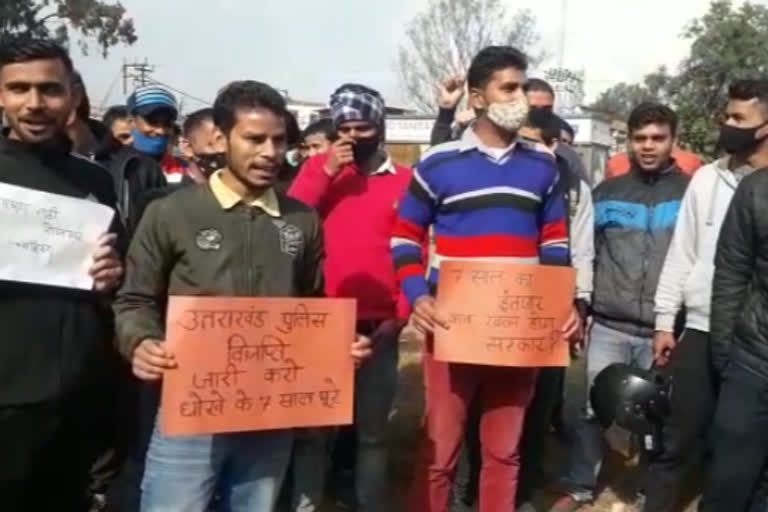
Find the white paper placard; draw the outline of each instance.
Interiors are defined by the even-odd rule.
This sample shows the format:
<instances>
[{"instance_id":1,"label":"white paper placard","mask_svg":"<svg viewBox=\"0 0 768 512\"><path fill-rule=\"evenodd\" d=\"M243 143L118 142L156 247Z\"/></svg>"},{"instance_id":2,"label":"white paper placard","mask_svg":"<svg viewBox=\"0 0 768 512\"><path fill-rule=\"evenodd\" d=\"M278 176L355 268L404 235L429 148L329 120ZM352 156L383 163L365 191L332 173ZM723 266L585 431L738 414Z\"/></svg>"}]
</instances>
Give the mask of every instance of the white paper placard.
<instances>
[{"instance_id":1,"label":"white paper placard","mask_svg":"<svg viewBox=\"0 0 768 512\"><path fill-rule=\"evenodd\" d=\"M92 257L97 247L98 238L108 230L114 216L114 210L97 202L43 192L0 182L0 280L17 281L88 290L92 288L93 281L88 272L93 261Z\"/></svg>"}]
</instances>

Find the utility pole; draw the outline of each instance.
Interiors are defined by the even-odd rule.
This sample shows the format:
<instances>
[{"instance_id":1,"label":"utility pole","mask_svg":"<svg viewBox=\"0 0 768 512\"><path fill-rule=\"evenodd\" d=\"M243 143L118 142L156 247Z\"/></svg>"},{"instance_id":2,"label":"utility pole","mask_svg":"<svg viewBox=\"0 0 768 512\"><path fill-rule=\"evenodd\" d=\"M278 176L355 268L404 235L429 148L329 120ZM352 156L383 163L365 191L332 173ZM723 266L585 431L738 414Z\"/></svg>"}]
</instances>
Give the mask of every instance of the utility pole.
<instances>
[{"instance_id":1,"label":"utility pole","mask_svg":"<svg viewBox=\"0 0 768 512\"><path fill-rule=\"evenodd\" d=\"M138 86L146 86L150 81L151 73L155 71L155 66L150 64L146 58L143 62L128 63L124 61L122 68L123 84L123 93L127 95L128 93L128 82L131 81L134 88Z\"/></svg>"},{"instance_id":2,"label":"utility pole","mask_svg":"<svg viewBox=\"0 0 768 512\"><path fill-rule=\"evenodd\" d=\"M564 66L565 46L567 29L567 10L568 4L567 0L561 0L561 25L559 41L558 64L558 68L563 68Z\"/></svg>"}]
</instances>

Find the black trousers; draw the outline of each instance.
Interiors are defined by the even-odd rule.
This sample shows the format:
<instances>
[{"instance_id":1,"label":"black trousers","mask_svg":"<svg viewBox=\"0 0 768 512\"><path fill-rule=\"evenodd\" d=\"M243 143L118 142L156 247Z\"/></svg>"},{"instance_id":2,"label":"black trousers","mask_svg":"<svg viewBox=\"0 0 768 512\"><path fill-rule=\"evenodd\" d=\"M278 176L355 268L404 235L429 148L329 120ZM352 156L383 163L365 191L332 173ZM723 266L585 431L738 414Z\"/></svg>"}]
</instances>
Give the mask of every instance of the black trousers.
<instances>
[{"instance_id":1,"label":"black trousers","mask_svg":"<svg viewBox=\"0 0 768 512\"><path fill-rule=\"evenodd\" d=\"M75 396L62 402L0 407L0 511L46 512L56 510L79 512L88 510L90 505L89 487L93 463L104 451L104 431L100 428L105 419L100 411L103 404L83 397Z\"/></svg>"},{"instance_id":2,"label":"black trousers","mask_svg":"<svg viewBox=\"0 0 768 512\"><path fill-rule=\"evenodd\" d=\"M768 457L768 377L754 373L735 360L730 363L722 376L712 435L712 459L704 492L699 508L699 512L736 512L766 510L763 477Z\"/></svg>"},{"instance_id":3,"label":"black trousers","mask_svg":"<svg viewBox=\"0 0 768 512\"><path fill-rule=\"evenodd\" d=\"M526 413L522 437L520 444L521 463L518 486L517 499L518 505L532 500L535 491L541 488L544 483L544 470L542 463L551 426L554 412L562 401L565 372L565 368L541 368L539 374L534 396Z\"/></svg>"},{"instance_id":4,"label":"black trousers","mask_svg":"<svg viewBox=\"0 0 768 512\"><path fill-rule=\"evenodd\" d=\"M667 418L663 429L661 454L648 458L645 491L646 495L645 512L674 512L679 510L680 491L686 476L693 465L703 463L716 401L716 380L709 358L709 333L688 329L682 334L669 362L669 370L673 380L673 390L671 398L671 414Z\"/></svg>"},{"instance_id":5,"label":"black trousers","mask_svg":"<svg viewBox=\"0 0 768 512\"><path fill-rule=\"evenodd\" d=\"M129 374L124 374L119 393L121 404L118 415L120 426L118 440L118 447L126 455L121 459L122 468L108 491L108 502L112 512L138 512L140 508L141 492L141 484L144 472L146 454L154 427L160 400L160 387L154 383L139 382Z\"/></svg>"}]
</instances>

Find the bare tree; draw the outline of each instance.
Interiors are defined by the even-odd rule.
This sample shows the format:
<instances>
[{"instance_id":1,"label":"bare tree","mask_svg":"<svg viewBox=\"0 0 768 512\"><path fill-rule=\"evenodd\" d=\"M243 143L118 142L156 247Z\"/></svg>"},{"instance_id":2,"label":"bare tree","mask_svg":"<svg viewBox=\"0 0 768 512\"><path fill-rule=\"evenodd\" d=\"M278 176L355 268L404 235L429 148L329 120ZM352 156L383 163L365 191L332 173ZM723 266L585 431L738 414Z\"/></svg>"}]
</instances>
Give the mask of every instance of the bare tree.
<instances>
[{"instance_id":1,"label":"bare tree","mask_svg":"<svg viewBox=\"0 0 768 512\"><path fill-rule=\"evenodd\" d=\"M491 45L511 45L527 53L535 65L544 57L541 53L531 55L539 41L535 18L529 10L520 10L510 15L499 0L430 0L428 7L414 18L406 30L407 43L400 46L397 66L404 89L410 102L422 112L434 112L436 108L435 84L445 77L465 74L475 54L485 47Z\"/></svg>"}]
</instances>

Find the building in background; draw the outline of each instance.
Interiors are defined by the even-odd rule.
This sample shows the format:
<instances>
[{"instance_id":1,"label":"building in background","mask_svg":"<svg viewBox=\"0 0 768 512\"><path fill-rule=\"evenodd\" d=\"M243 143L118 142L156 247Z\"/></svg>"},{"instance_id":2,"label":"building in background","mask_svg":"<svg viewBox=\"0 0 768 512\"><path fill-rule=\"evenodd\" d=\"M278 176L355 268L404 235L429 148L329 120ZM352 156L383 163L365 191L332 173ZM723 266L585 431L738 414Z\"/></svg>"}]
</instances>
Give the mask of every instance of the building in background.
<instances>
[{"instance_id":1,"label":"building in background","mask_svg":"<svg viewBox=\"0 0 768 512\"><path fill-rule=\"evenodd\" d=\"M551 85L555 92L556 103L555 104L555 111L563 117L578 113L584 103L585 97L585 89L584 87L585 75L584 71L576 71L565 68L551 68L544 71L544 79Z\"/></svg>"},{"instance_id":2,"label":"building in background","mask_svg":"<svg viewBox=\"0 0 768 512\"><path fill-rule=\"evenodd\" d=\"M296 117L299 126L302 130L312 123L323 117L321 113L327 107L326 103L297 100L289 97L286 92L285 97L288 111Z\"/></svg>"},{"instance_id":3,"label":"building in background","mask_svg":"<svg viewBox=\"0 0 768 512\"><path fill-rule=\"evenodd\" d=\"M562 116L572 126L575 132L573 148L581 155L585 166L595 185L604 179L606 166L609 158L616 152L617 142L614 136L616 132L612 128L612 120L603 114L590 110L581 106L577 111Z\"/></svg>"}]
</instances>

